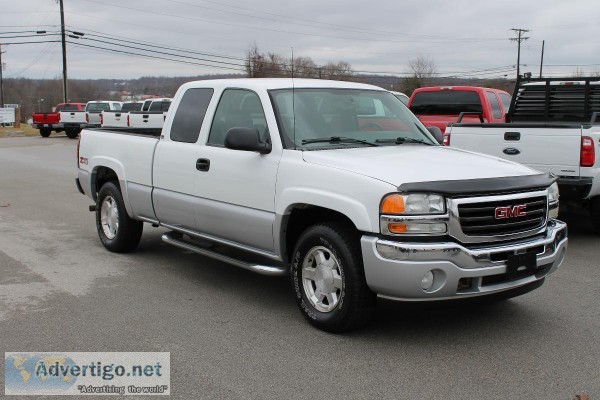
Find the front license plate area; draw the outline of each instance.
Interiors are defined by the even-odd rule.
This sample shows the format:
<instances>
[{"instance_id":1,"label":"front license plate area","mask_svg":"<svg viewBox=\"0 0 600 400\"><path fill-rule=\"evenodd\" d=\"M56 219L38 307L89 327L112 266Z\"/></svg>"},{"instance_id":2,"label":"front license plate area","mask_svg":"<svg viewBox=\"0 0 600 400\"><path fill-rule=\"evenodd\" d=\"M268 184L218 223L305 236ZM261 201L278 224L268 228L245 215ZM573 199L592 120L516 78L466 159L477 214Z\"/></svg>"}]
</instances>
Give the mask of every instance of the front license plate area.
<instances>
[{"instance_id":1,"label":"front license plate area","mask_svg":"<svg viewBox=\"0 0 600 400\"><path fill-rule=\"evenodd\" d=\"M509 255L507 261L507 274L511 279L516 277L526 271L528 276L537 273L537 267L536 254L532 252L520 254Z\"/></svg>"}]
</instances>

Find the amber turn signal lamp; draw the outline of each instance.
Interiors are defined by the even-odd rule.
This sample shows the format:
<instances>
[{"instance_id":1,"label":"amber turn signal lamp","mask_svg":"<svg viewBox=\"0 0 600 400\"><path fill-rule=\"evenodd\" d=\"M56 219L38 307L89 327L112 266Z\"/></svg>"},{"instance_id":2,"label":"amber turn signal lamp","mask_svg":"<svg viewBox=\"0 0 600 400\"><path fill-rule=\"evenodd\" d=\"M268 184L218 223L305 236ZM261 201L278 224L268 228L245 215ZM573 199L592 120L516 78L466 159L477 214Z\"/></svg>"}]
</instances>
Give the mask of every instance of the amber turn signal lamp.
<instances>
[{"instance_id":1,"label":"amber turn signal lamp","mask_svg":"<svg viewBox=\"0 0 600 400\"><path fill-rule=\"evenodd\" d=\"M382 214L402 214L405 210L405 205L404 200L402 196L398 194L391 194L384 198L381 204L380 210Z\"/></svg>"},{"instance_id":2,"label":"amber turn signal lamp","mask_svg":"<svg viewBox=\"0 0 600 400\"><path fill-rule=\"evenodd\" d=\"M388 226L388 231L389 229L390 233L406 233L407 228L405 223L390 223Z\"/></svg>"}]
</instances>

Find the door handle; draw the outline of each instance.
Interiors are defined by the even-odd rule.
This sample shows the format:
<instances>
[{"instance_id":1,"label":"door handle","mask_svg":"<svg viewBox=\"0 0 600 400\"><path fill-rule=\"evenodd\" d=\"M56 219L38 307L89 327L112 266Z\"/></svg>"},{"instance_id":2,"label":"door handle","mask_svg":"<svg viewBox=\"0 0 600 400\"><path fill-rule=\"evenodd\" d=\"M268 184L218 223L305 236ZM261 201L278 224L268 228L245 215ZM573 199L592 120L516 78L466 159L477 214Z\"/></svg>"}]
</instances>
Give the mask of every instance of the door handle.
<instances>
[{"instance_id":1,"label":"door handle","mask_svg":"<svg viewBox=\"0 0 600 400\"><path fill-rule=\"evenodd\" d=\"M196 169L200 171L208 171L210 167L210 160L208 159L198 159L196 162Z\"/></svg>"},{"instance_id":2,"label":"door handle","mask_svg":"<svg viewBox=\"0 0 600 400\"><path fill-rule=\"evenodd\" d=\"M521 136L520 132L505 132L504 137L505 140L508 141L519 141L521 137Z\"/></svg>"}]
</instances>

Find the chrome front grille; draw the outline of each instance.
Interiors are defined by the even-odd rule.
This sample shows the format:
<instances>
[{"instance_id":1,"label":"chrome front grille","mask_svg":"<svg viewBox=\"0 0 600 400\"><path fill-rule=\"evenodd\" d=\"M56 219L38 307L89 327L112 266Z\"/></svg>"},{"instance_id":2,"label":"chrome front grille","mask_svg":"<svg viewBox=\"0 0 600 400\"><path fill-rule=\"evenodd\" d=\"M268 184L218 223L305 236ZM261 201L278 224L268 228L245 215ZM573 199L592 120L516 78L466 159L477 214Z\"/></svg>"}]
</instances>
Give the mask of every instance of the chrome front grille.
<instances>
[{"instance_id":1,"label":"chrome front grille","mask_svg":"<svg viewBox=\"0 0 600 400\"><path fill-rule=\"evenodd\" d=\"M510 196L498 196L498 200L493 200L481 202L461 202L458 206L458 217L461 229L464 235L471 237L498 236L512 235L527 232L541 228L545 225L547 218L547 196L536 196L520 198L510 198Z\"/></svg>"}]
</instances>

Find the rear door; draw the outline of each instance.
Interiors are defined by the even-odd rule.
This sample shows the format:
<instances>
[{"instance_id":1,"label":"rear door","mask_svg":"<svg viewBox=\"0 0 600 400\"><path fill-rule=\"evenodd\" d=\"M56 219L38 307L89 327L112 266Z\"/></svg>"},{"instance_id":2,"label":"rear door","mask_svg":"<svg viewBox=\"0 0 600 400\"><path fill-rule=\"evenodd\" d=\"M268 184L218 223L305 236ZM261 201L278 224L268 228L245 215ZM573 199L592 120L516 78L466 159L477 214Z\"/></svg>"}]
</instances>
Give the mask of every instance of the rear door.
<instances>
[{"instance_id":1,"label":"rear door","mask_svg":"<svg viewBox=\"0 0 600 400\"><path fill-rule=\"evenodd\" d=\"M525 164L535 169L545 172L551 172L559 176L579 176L580 151L581 143L581 127L576 125L556 126L515 124L498 124L483 126L472 126L456 124L451 128L450 146L482 153Z\"/></svg>"}]
</instances>

